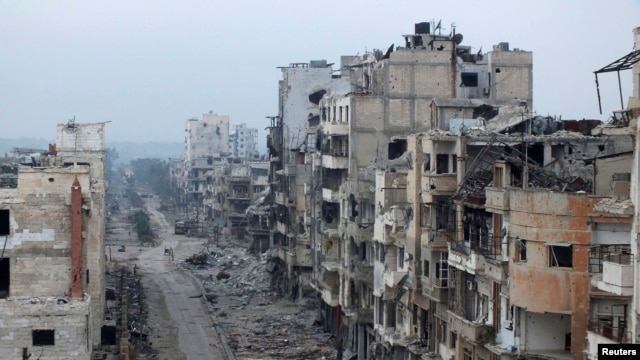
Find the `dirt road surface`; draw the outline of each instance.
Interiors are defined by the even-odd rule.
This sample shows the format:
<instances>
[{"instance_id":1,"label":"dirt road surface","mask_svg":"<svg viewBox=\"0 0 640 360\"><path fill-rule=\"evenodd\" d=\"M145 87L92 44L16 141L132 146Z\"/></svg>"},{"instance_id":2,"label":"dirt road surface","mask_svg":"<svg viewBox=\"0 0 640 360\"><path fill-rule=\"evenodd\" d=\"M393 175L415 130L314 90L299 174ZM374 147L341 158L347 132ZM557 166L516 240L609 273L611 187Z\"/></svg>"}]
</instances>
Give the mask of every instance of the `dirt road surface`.
<instances>
[{"instance_id":1,"label":"dirt road surface","mask_svg":"<svg viewBox=\"0 0 640 360\"><path fill-rule=\"evenodd\" d=\"M127 218L134 210L126 200L122 200L122 209L117 216L111 216L107 242L112 248L110 254L113 260L136 271L144 288L148 312L146 327L153 353L140 353L138 359L208 359L324 359L335 358L334 340L317 325L317 299L281 299L270 286L270 276L266 270L266 260L247 253L246 248L236 239L225 237L216 245L209 240L172 234L175 214L158 212L159 200L153 197L145 199L145 206L158 237L155 247L141 247ZM207 258L206 264L187 264L185 260L196 253ZM126 252L116 252L118 245L126 245ZM165 248L173 251L173 258L165 253Z\"/></svg>"}]
</instances>

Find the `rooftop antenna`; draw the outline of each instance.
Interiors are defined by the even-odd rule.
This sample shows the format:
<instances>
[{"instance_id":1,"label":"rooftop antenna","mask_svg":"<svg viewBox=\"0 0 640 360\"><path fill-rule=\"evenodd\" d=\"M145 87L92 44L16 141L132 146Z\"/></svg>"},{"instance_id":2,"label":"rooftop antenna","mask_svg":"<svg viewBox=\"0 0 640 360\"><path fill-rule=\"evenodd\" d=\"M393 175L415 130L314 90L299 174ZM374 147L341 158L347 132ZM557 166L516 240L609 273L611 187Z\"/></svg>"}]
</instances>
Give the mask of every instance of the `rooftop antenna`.
<instances>
[{"instance_id":1,"label":"rooftop antenna","mask_svg":"<svg viewBox=\"0 0 640 360\"><path fill-rule=\"evenodd\" d=\"M68 119L67 127L72 129L76 127L76 118L74 114L74 117L70 119Z\"/></svg>"},{"instance_id":2,"label":"rooftop antenna","mask_svg":"<svg viewBox=\"0 0 640 360\"><path fill-rule=\"evenodd\" d=\"M438 31L438 35L441 35L442 28L441 25L442 20L439 20L437 24L434 29L434 33L437 29Z\"/></svg>"}]
</instances>

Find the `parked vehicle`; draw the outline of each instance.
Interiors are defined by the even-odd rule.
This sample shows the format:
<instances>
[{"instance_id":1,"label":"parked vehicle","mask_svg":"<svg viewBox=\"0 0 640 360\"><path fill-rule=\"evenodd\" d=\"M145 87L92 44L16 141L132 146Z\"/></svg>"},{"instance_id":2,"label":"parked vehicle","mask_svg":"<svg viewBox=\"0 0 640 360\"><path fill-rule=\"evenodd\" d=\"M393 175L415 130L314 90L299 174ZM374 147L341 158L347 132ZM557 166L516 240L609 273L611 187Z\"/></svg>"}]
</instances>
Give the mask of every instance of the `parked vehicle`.
<instances>
[{"instance_id":1,"label":"parked vehicle","mask_svg":"<svg viewBox=\"0 0 640 360\"><path fill-rule=\"evenodd\" d=\"M177 234L185 234L187 229L184 221L179 220L175 222L174 229L174 233Z\"/></svg>"}]
</instances>

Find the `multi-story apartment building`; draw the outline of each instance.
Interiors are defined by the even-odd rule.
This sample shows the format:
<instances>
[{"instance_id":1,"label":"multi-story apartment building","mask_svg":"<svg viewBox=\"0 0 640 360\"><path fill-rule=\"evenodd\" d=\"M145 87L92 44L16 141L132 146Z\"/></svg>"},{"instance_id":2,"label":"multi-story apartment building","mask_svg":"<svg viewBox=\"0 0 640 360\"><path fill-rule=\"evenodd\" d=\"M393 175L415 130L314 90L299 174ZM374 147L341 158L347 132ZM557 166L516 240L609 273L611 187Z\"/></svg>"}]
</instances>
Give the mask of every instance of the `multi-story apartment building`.
<instances>
[{"instance_id":1,"label":"multi-story apartment building","mask_svg":"<svg viewBox=\"0 0 640 360\"><path fill-rule=\"evenodd\" d=\"M349 92L299 84L297 74L307 67L298 65L283 69L278 117L273 118L269 137L271 191L249 213L255 234L273 229L271 243L284 270L273 273L287 281L306 265L300 261L300 244L311 250L311 285L322 300L320 312L325 328L337 335L339 349L345 357L409 359L562 359L597 358L596 343L632 341L638 333L637 281L629 279L637 271L636 218L636 177L635 110L619 111L611 124L604 126L598 120L564 121L532 114L532 54L500 43L487 53L476 52L461 44L461 34L431 34L429 23L416 24L415 35L405 35L405 47L341 58L340 79L349 81ZM633 67L635 95L640 82L637 51L614 63L609 72ZM306 107L313 111L293 117L285 111ZM640 107L638 99L631 97L628 108ZM286 281L278 281L278 286L288 290ZM295 117L297 126L285 125Z\"/></svg>"},{"instance_id":2,"label":"multi-story apartment building","mask_svg":"<svg viewBox=\"0 0 640 360\"><path fill-rule=\"evenodd\" d=\"M192 118L185 121L185 142L184 175L185 179L184 184L185 199L187 216L199 222L206 218L211 218L210 210L204 208L205 189L207 185L207 178L205 174L216 167L224 164L229 153L229 116L210 113L204 114L202 120Z\"/></svg>"},{"instance_id":3,"label":"multi-story apartment building","mask_svg":"<svg viewBox=\"0 0 640 360\"><path fill-rule=\"evenodd\" d=\"M0 190L0 238L3 244L0 259L0 321L2 325L0 340L0 351L6 358L27 358L31 356L43 359L90 359L94 346L100 345L105 303L104 288L104 246L105 224L104 201L105 188L104 175L104 123L80 124L71 121L57 126L57 142L47 151L31 154L29 165L12 165L17 168L10 174L17 174L17 181Z\"/></svg>"},{"instance_id":4,"label":"multi-story apartment building","mask_svg":"<svg viewBox=\"0 0 640 360\"><path fill-rule=\"evenodd\" d=\"M232 157L237 158L255 158L259 156L257 149L258 128L247 128L246 124L232 125L232 130L229 136L229 149Z\"/></svg>"},{"instance_id":5,"label":"multi-story apartment building","mask_svg":"<svg viewBox=\"0 0 640 360\"><path fill-rule=\"evenodd\" d=\"M392 183L401 179L399 168L415 160L407 156L407 134L439 128L453 115L464 125L464 119L498 117L504 126L509 123L510 114L525 111L525 105L531 103L532 53L518 50L509 51L508 44L502 43L486 54L472 54L470 47L461 45L462 36L432 34L428 23L416 24L415 35L405 35L405 47L367 54L361 57L343 57L343 76L350 78L350 94L325 94L320 103L320 118L315 130L316 145L314 163L312 213L321 220L312 235L317 264L315 287L323 296L323 316L334 332L339 333L346 350L365 357L371 344L384 342L389 330L383 325L396 318L395 311L374 313L374 307L403 296L403 288L410 278L403 254L412 254L405 243L415 241L406 231L407 204L411 201L399 184L394 191ZM337 266L322 267L323 253L332 253L329 244L336 247ZM375 174L391 168L395 171L390 180ZM327 276L338 278L338 283L321 280ZM382 230L388 227L398 231L393 236ZM458 161L447 159L447 166L455 167ZM387 185L378 190L377 178ZM516 79L512 85L502 79Z\"/></svg>"},{"instance_id":6,"label":"multi-story apartment building","mask_svg":"<svg viewBox=\"0 0 640 360\"><path fill-rule=\"evenodd\" d=\"M318 60L307 63L294 63L281 68L283 78L279 83L279 97L278 116L272 117L267 140L270 164L269 173L270 190L273 195L266 198L271 204L271 221L270 246L274 253L274 260L279 269L273 271L278 278L279 287L284 294L299 289L293 296L298 296L308 284L311 276L312 263L310 235L315 226L312 222L313 217L309 195L311 188L312 163L309 149L315 149L316 144L315 135L308 128L318 124L320 116L319 102L326 93L346 94L349 90L348 80L334 73L331 65L324 60ZM250 217L261 217L261 210L256 208L256 212L249 212ZM291 286L295 283L302 283L301 287Z\"/></svg>"}]
</instances>

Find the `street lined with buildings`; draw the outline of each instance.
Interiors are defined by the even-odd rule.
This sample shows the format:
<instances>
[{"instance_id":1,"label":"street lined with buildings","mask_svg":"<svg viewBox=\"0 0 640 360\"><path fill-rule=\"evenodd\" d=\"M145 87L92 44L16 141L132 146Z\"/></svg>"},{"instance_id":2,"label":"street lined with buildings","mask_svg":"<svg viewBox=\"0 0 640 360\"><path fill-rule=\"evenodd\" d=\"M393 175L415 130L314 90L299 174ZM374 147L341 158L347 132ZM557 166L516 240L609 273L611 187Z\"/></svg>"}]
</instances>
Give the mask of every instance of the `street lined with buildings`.
<instances>
[{"instance_id":1,"label":"street lined with buildings","mask_svg":"<svg viewBox=\"0 0 640 360\"><path fill-rule=\"evenodd\" d=\"M136 182L131 170L119 172L118 185L106 181L105 123L68 123L57 125L56 142L45 150L16 148L12 157L0 158L0 352L9 358L74 359L186 358L191 359L454 359L458 360L598 359L598 344L640 344L639 187L640 148L637 123L640 116L640 28L633 29L633 52L612 55L612 63L595 70L596 78L627 70L633 72L633 93L607 121L544 116L533 112L533 53L500 41L487 52L472 51L455 28L444 36L437 23L415 23L414 34L404 35L403 45L342 57L337 65L320 59L280 67L278 114L268 117L267 156L257 150L257 129L231 123L230 116L207 112L202 119L185 120L185 158L168 161L166 194ZM618 89L601 88L597 91L617 93Z\"/></svg>"}]
</instances>

